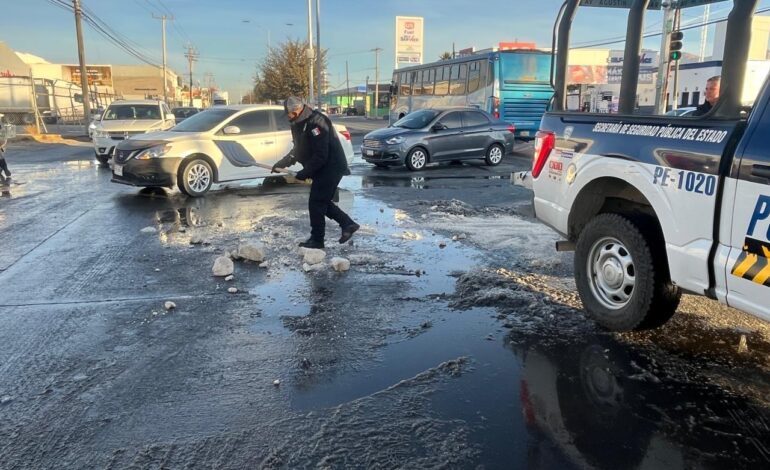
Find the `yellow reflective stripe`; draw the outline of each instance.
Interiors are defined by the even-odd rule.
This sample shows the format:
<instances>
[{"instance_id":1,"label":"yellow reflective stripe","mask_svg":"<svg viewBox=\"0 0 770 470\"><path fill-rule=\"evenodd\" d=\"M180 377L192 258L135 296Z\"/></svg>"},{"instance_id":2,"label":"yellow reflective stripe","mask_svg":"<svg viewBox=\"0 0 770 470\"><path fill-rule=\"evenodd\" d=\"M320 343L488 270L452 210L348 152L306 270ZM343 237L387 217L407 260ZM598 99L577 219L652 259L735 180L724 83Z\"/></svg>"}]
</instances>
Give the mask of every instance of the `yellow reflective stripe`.
<instances>
[{"instance_id":1,"label":"yellow reflective stripe","mask_svg":"<svg viewBox=\"0 0 770 470\"><path fill-rule=\"evenodd\" d=\"M756 263L758 259L758 255L754 254L747 254L746 258L738 265L733 270L732 274L738 277L743 277L746 272Z\"/></svg>"},{"instance_id":2,"label":"yellow reflective stripe","mask_svg":"<svg viewBox=\"0 0 770 470\"><path fill-rule=\"evenodd\" d=\"M767 265L754 277L752 281L759 284L764 284L770 277L770 249L762 245L762 249L764 257L767 261Z\"/></svg>"}]
</instances>

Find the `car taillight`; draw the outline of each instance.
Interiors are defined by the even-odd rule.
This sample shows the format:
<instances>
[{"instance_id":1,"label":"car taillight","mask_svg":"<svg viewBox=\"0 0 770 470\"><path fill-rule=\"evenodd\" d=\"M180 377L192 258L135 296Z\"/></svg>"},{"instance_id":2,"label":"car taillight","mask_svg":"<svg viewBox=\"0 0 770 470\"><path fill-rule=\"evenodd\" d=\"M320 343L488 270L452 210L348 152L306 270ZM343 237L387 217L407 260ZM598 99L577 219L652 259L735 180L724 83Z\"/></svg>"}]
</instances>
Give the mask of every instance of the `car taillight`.
<instances>
[{"instance_id":1,"label":"car taillight","mask_svg":"<svg viewBox=\"0 0 770 470\"><path fill-rule=\"evenodd\" d=\"M511 124L510 123L507 129L511 134L515 133L515 126Z\"/></svg>"},{"instance_id":2,"label":"car taillight","mask_svg":"<svg viewBox=\"0 0 770 470\"><path fill-rule=\"evenodd\" d=\"M548 157L555 146L555 133L550 131L538 131L536 135L534 157L532 171L532 177L537 178L543 169L548 158Z\"/></svg>"},{"instance_id":3,"label":"car taillight","mask_svg":"<svg viewBox=\"0 0 770 470\"><path fill-rule=\"evenodd\" d=\"M499 105L500 101L498 97L494 96L493 99L493 113L492 113L495 118L498 119L500 118Z\"/></svg>"},{"instance_id":4,"label":"car taillight","mask_svg":"<svg viewBox=\"0 0 770 470\"><path fill-rule=\"evenodd\" d=\"M351 141L351 135L349 131L345 130L344 131L340 131L340 133L344 136L346 140Z\"/></svg>"}]
</instances>

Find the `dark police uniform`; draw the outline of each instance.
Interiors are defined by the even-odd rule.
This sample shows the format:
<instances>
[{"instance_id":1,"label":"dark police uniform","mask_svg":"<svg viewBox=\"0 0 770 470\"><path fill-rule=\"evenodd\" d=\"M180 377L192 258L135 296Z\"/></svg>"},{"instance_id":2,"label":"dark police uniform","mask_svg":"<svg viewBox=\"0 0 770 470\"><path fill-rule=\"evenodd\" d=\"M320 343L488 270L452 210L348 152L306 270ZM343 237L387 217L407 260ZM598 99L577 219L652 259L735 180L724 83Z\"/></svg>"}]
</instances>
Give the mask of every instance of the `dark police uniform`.
<instances>
[{"instance_id":1,"label":"dark police uniform","mask_svg":"<svg viewBox=\"0 0 770 470\"><path fill-rule=\"evenodd\" d=\"M306 106L304 110L292 124L291 128L294 145L293 151L275 164L274 168L286 168L297 162L301 163L304 168L295 175L299 180L312 179L308 206L311 228L311 239L322 243L325 236L325 216L338 223L342 229L356 225L354 221L332 201L342 177L350 174L344 151L332 123L328 117Z\"/></svg>"},{"instance_id":2,"label":"dark police uniform","mask_svg":"<svg viewBox=\"0 0 770 470\"><path fill-rule=\"evenodd\" d=\"M694 116L701 116L705 115L709 112L710 112L713 107L709 101L705 101L703 104L699 105L696 109L691 115Z\"/></svg>"}]
</instances>

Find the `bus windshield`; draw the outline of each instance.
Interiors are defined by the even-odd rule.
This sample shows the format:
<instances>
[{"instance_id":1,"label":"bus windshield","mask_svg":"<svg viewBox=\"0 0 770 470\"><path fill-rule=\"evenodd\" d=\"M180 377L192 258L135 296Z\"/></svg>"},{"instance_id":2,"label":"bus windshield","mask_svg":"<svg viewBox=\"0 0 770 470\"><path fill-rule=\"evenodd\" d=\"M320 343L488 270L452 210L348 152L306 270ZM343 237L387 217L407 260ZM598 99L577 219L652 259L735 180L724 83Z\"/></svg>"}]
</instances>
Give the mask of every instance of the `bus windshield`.
<instances>
[{"instance_id":1,"label":"bus windshield","mask_svg":"<svg viewBox=\"0 0 770 470\"><path fill-rule=\"evenodd\" d=\"M501 71L500 84L506 84L529 83L550 83L550 77L551 57L549 54L517 53L500 53Z\"/></svg>"}]
</instances>

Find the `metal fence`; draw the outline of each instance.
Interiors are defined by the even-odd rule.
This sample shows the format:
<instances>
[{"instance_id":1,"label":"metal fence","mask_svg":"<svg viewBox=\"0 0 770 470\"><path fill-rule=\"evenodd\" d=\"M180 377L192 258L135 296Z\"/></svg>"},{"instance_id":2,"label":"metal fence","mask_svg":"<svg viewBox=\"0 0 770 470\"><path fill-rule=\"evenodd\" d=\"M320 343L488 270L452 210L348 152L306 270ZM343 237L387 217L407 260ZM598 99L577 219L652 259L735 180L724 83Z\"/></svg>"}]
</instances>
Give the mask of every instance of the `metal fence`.
<instances>
[{"instance_id":1,"label":"metal fence","mask_svg":"<svg viewBox=\"0 0 770 470\"><path fill-rule=\"evenodd\" d=\"M80 85L62 80L37 79L29 77L0 77L0 114L4 114L8 122L16 125L29 126L35 126L38 132L52 132L49 128L64 125L85 125L86 118L84 114L83 95ZM89 91L90 105L93 115L87 119L89 122L98 110L106 108L111 102L121 98L120 95L98 88L94 84Z\"/></svg>"}]
</instances>

